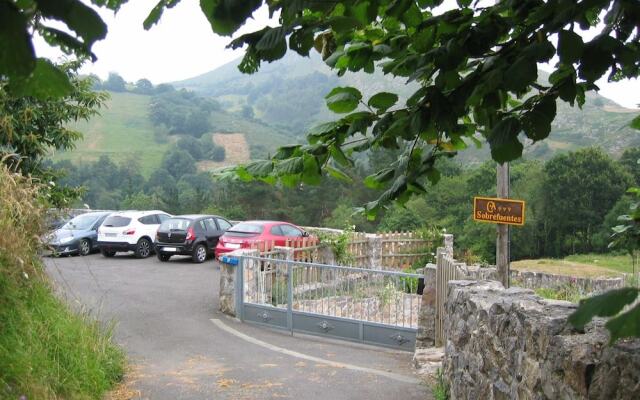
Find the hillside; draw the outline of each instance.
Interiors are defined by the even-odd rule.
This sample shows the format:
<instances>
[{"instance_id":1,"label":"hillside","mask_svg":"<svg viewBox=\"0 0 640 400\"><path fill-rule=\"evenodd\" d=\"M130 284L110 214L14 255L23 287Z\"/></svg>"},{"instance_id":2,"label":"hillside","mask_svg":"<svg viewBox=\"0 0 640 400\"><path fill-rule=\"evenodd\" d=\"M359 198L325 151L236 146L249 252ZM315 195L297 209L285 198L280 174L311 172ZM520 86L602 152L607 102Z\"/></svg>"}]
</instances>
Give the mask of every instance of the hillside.
<instances>
[{"instance_id":1,"label":"hillside","mask_svg":"<svg viewBox=\"0 0 640 400\"><path fill-rule=\"evenodd\" d=\"M255 116L275 126L279 126L292 132L303 132L315 123L336 118L325 108L323 96L336 86L353 86L360 89L366 97L381 91L398 92L402 98L407 98L417 86L404 84L403 79L394 79L379 72L374 74L358 73L347 73L340 78L322 62L319 56L314 53L308 59L289 53L281 61L265 64L254 75L244 75L237 70L237 60L204 74L183 81L172 83L177 87L186 88L208 96L213 96L231 109L240 109L244 106L251 106ZM527 146L525 152L529 157L548 159L555 153L599 144L615 157L626 147L640 145L640 137L627 126L631 118L630 113L638 111L626 109L606 98L595 93L589 93L583 109L559 102L558 115L554 123L550 139L538 144ZM489 158L489 149L485 147L479 150L472 146L461 154L462 162L476 162ZM540 70L539 80L546 83L549 74Z\"/></svg>"},{"instance_id":2,"label":"hillside","mask_svg":"<svg viewBox=\"0 0 640 400\"><path fill-rule=\"evenodd\" d=\"M238 154L238 143L245 143L242 152L255 159L273 153L278 146L303 141L307 129L316 123L337 118L325 108L324 95L337 85L358 87L366 97L383 90L397 92L405 99L415 90L417 84L405 85L403 80L389 77L382 74L348 73L339 78L315 55L305 58L289 53L285 58L277 62L265 64L257 74L245 75L237 71L236 62L229 63L205 74L172 84L177 87L193 91L202 96L216 101L219 107L211 111L209 118L212 127L210 133L231 133L244 135L244 141L230 137L228 152ZM152 96L130 93L112 93L111 98L99 117L73 125L86 135L83 141L78 142L76 150L54 154L54 160L93 161L105 154L118 161L134 158L140 161L143 175L148 176L160 163L164 154L177 139L178 135L168 135L151 122L149 111ZM547 160L556 153L599 144L612 155L619 156L625 147L640 146L640 137L627 126L635 111L623 108L612 101L595 93L589 93L583 109L560 102L550 138L534 145L529 143L525 148L525 157ZM471 146L460 154L460 162L467 164L474 164L490 158L487 145L480 149ZM200 167L226 165L232 160L221 163L203 162ZM549 75L540 71L540 81L545 82ZM215 141L226 147L223 134Z\"/></svg>"},{"instance_id":3,"label":"hillside","mask_svg":"<svg viewBox=\"0 0 640 400\"><path fill-rule=\"evenodd\" d=\"M110 92L111 97L99 115L88 121L77 122L71 126L84 134L83 140L78 141L74 150L56 153L52 157L54 161L67 160L74 162L95 161L102 155L106 155L116 162L134 159L140 163L143 175L148 176L161 162L163 155L177 139L178 135L164 136L157 134L160 129L155 127L149 118L149 106L152 96L124 92ZM247 152L253 157L263 157L280 146L291 142L291 138L280 130L270 127L259 121L246 118L220 110L213 110L210 117L214 129L213 133L220 133L217 143L225 147L224 133L234 133L246 136ZM232 140L232 145L237 142Z\"/></svg>"}]
</instances>

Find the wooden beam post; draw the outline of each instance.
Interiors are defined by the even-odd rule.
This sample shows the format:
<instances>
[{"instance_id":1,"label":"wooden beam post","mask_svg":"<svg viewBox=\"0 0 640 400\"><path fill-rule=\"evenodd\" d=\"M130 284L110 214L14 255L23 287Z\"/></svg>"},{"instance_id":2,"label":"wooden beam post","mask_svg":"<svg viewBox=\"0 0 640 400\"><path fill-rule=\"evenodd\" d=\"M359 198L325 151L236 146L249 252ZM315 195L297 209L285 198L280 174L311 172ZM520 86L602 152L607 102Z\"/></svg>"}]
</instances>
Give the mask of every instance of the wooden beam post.
<instances>
[{"instance_id":1,"label":"wooden beam post","mask_svg":"<svg viewBox=\"0 0 640 400\"><path fill-rule=\"evenodd\" d=\"M496 265L499 278L505 288L509 288L510 260L510 248L509 225L505 224L497 224L496 258ZM497 164L497 197L502 198L509 198L510 194L510 180L509 163Z\"/></svg>"}]
</instances>

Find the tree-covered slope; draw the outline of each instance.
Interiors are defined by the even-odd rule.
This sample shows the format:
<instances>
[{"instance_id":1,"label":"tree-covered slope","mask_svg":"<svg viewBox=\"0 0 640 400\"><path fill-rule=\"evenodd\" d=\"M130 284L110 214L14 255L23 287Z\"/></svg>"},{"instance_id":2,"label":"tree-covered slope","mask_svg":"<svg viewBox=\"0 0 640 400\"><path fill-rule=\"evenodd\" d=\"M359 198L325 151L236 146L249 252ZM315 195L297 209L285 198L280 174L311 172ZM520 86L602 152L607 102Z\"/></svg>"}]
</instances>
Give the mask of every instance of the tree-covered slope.
<instances>
[{"instance_id":1,"label":"tree-covered slope","mask_svg":"<svg viewBox=\"0 0 640 400\"><path fill-rule=\"evenodd\" d=\"M210 72L173 84L177 87L185 88L217 99L228 107L239 110L249 105L257 118L272 124L302 135L305 130L315 123L337 118L325 106L324 97L334 86L352 86L361 90L365 98L381 91L396 92L406 100L417 87L417 83L413 82L406 85L404 80L387 76L378 71L373 74L348 72L340 78L314 53L308 59L289 52L282 60L264 65L259 71L251 75L242 74L237 68L238 60L228 63ZM611 155L618 156L625 147L640 145L640 138L628 126L634 111L621 107L614 102L596 93L588 93L583 108L572 107L563 102L558 102L558 116L555 120L549 140L533 145L529 144L525 151L531 157L548 159L557 152L595 145L602 145ZM462 153L462 162L475 162L489 158L488 148L477 149L473 145ZM548 73L539 70L539 82L547 83Z\"/></svg>"}]
</instances>

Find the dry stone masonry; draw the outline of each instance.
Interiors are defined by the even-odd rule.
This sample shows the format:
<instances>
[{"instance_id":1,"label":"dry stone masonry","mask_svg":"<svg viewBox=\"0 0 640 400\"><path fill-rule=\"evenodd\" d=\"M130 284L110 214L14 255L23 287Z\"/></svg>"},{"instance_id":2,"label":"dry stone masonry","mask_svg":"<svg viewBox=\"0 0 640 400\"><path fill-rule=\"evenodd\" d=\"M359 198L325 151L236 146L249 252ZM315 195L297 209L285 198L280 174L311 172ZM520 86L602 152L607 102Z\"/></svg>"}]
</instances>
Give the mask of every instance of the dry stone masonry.
<instances>
[{"instance_id":1,"label":"dry stone masonry","mask_svg":"<svg viewBox=\"0 0 640 400\"><path fill-rule=\"evenodd\" d=\"M504 289L498 281L450 281L447 301L445 325L446 339L444 373L450 384L451 399L640 399L640 340L623 341L611 346L607 346L608 336L601 319L585 326L585 332L578 332L567 323L567 317L577 306L567 302L543 300L530 290L519 288Z\"/></svg>"}]
</instances>

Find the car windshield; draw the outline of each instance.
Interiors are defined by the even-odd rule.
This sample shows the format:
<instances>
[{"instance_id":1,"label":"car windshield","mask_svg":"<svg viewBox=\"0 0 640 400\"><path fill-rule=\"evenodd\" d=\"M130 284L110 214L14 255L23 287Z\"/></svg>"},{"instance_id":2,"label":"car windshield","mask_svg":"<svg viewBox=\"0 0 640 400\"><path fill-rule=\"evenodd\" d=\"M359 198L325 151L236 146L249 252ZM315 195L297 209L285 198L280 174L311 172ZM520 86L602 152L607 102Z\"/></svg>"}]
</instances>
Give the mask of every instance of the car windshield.
<instances>
[{"instance_id":1,"label":"car windshield","mask_svg":"<svg viewBox=\"0 0 640 400\"><path fill-rule=\"evenodd\" d=\"M264 229L263 225L252 223L247 223L243 222L235 225L230 228L226 231L226 235L233 236L239 236L254 235L262 233Z\"/></svg>"},{"instance_id":2,"label":"car windshield","mask_svg":"<svg viewBox=\"0 0 640 400\"><path fill-rule=\"evenodd\" d=\"M99 217L95 215L81 215L72 219L63 225L61 229L70 230L85 230L90 228L96 221Z\"/></svg>"},{"instance_id":3,"label":"car windshield","mask_svg":"<svg viewBox=\"0 0 640 400\"><path fill-rule=\"evenodd\" d=\"M161 223L159 230L163 231L180 230L186 230L189 226L192 221L188 219L180 218L171 218Z\"/></svg>"},{"instance_id":4,"label":"car windshield","mask_svg":"<svg viewBox=\"0 0 640 400\"><path fill-rule=\"evenodd\" d=\"M131 218L120 216L108 216L103 223L103 226L108 227L123 227L128 226L131 221Z\"/></svg>"}]
</instances>

